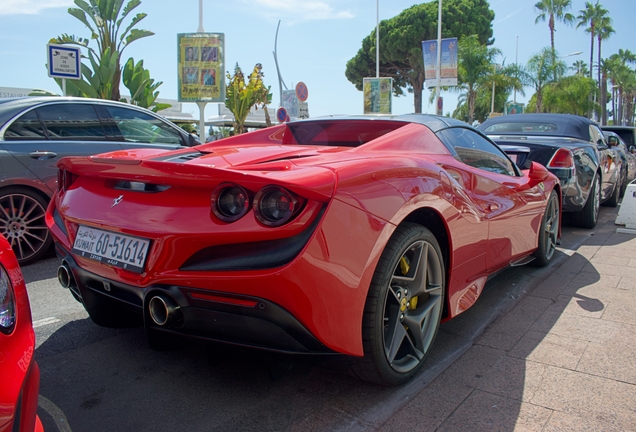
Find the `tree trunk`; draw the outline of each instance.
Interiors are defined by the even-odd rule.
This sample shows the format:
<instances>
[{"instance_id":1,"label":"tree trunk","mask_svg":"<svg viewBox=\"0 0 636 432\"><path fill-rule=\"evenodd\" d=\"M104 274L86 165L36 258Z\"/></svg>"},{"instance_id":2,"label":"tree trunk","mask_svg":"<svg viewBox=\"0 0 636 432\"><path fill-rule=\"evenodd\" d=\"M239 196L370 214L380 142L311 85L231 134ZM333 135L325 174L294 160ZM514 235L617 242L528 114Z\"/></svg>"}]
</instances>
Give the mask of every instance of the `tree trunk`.
<instances>
[{"instance_id":1,"label":"tree trunk","mask_svg":"<svg viewBox=\"0 0 636 432\"><path fill-rule=\"evenodd\" d=\"M111 92L111 100L118 101L120 101L121 97L119 88L121 80L121 67L119 63L119 61L117 61L116 70L113 76L113 82ZM205 137L202 138L205 139Z\"/></svg>"},{"instance_id":2,"label":"tree trunk","mask_svg":"<svg viewBox=\"0 0 636 432\"><path fill-rule=\"evenodd\" d=\"M607 78L606 73L604 70L602 75L601 94L601 100L602 108L601 125L607 125Z\"/></svg>"},{"instance_id":3,"label":"tree trunk","mask_svg":"<svg viewBox=\"0 0 636 432\"><path fill-rule=\"evenodd\" d=\"M594 43L595 29L593 20L590 23L591 33L590 54L589 73L589 77L593 82L593 61ZM588 99L590 107L588 111L588 117L591 117L593 108L592 102L594 98L591 93Z\"/></svg>"},{"instance_id":4,"label":"tree trunk","mask_svg":"<svg viewBox=\"0 0 636 432\"><path fill-rule=\"evenodd\" d=\"M474 113L476 102L476 93L472 86L473 85L470 85L468 91L468 97L469 119L469 124L472 125L474 121Z\"/></svg>"},{"instance_id":5,"label":"tree trunk","mask_svg":"<svg viewBox=\"0 0 636 432\"><path fill-rule=\"evenodd\" d=\"M422 94L424 83L424 73L419 73L416 79L411 79L410 81L413 89L414 95L414 113L422 113Z\"/></svg>"},{"instance_id":6,"label":"tree trunk","mask_svg":"<svg viewBox=\"0 0 636 432\"><path fill-rule=\"evenodd\" d=\"M602 114L605 110L605 106L603 104L603 94L601 78L601 43L602 39L599 32L598 37L598 61L597 66L598 70L597 73L598 81L597 86L598 84L600 94L601 110L601 117L602 119Z\"/></svg>"}]
</instances>

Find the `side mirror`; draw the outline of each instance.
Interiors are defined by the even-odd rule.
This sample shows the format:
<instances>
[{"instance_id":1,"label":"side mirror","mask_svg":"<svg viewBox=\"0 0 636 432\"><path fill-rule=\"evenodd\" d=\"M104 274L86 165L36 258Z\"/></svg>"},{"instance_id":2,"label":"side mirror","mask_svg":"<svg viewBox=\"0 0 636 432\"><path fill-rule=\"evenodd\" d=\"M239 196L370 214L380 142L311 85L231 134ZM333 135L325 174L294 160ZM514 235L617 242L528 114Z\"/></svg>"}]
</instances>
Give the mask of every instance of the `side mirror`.
<instances>
[{"instance_id":1,"label":"side mirror","mask_svg":"<svg viewBox=\"0 0 636 432\"><path fill-rule=\"evenodd\" d=\"M187 139L186 139L188 148L189 147L190 147L202 144L201 143L201 141L197 137L192 134L187 134Z\"/></svg>"},{"instance_id":2,"label":"side mirror","mask_svg":"<svg viewBox=\"0 0 636 432\"><path fill-rule=\"evenodd\" d=\"M528 173L529 182L528 184L530 188L532 188L549 178L549 171L542 165L537 162L533 161Z\"/></svg>"}]
</instances>

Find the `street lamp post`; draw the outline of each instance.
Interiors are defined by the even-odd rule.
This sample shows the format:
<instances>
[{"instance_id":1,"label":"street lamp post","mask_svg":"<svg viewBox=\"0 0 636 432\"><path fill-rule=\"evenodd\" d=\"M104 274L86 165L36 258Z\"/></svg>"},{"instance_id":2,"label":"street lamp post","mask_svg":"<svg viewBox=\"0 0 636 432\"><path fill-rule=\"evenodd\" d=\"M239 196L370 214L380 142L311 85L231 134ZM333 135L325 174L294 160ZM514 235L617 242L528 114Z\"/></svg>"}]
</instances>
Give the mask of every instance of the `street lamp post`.
<instances>
[{"instance_id":1,"label":"street lamp post","mask_svg":"<svg viewBox=\"0 0 636 432\"><path fill-rule=\"evenodd\" d=\"M203 143L206 138L205 123L205 108L207 103L203 101L197 101L196 103L199 108L199 115L200 113L199 122L199 137ZM199 25L196 33L205 33L203 25L203 0L199 0Z\"/></svg>"},{"instance_id":2,"label":"street lamp post","mask_svg":"<svg viewBox=\"0 0 636 432\"><path fill-rule=\"evenodd\" d=\"M439 102L440 94L441 68L441 49L442 27L442 0L438 0L438 24L437 51L436 74L436 92L435 94L436 112L437 115L443 115L440 109L440 100Z\"/></svg>"}]
</instances>

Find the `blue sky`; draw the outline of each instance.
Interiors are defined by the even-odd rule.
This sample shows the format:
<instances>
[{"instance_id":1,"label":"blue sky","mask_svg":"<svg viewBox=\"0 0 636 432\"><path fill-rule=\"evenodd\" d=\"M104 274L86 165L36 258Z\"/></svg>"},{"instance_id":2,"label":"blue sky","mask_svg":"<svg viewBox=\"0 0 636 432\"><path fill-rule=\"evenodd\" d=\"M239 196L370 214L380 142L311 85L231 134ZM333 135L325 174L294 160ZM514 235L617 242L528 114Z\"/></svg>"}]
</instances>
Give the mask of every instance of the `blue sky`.
<instances>
[{"instance_id":1,"label":"blue sky","mask_svg":"<svg viewBox=\"0 0 636 432\"><path fill-rule=\"evenodd\" d=\"M278 58L282 76L288 88L302 80L309 88L309 112L312 117L331 114L361 114L363 107L362 95L344 76L346 62L357 53L363 39L376 27L376 2L372 0L238 0L229 1L203 0L203 23L205 32L224 32L226 43L226 70L232 71L237 61L244 71L250 71L255 63L262 63L266 84L271 85L274 95L273 106L278 106L278 82L272 53L277 23L281 20L278 42ZM0 87L19 87L38 88L62 92L46 72L46 45L50 38L65 33L88 37L88 30L67 12L68 7L74 6L72 0L0 0ZM133 43L123 51L123 58L142 59L152 78L162 82L160 98L177 99L177 33L196 32L199 22L199 0L143 0L135 12L145 12L149 16L135 28L152 30L156 35ZM520 63L550 44L547 22L535 23L534 0L494 0L489 3L496 14L493 24L495 44L503 53L506 63L514 63L516 54ZM616 33L603 43L602 53L604 58L623 48L636 52L636 0L601 0L601 4L610 12ZM582 28L570 27L558 22L555 37L556 48L561 56L579 51L583 54L563 59L569 64L579 59L589 62L590 36ZM416 3L412 0L379 0L380 20L390 18ZM413 112L413 94L393 99L393 112L397 114ZM445 113L454 110L457 98L454 93L443 93ZM434 113L434 105L428 105L429 91L425 90L423 96L423 112ZM571 12L576 16L585 4L585 0L572 0ZM192 104L185 104L183 110L198 118L198 108ZM205 117L216 114L216 104L208 104ZM526 102L533 93L529 88L525 96L517 95L517 101Z\"/></svg>"}]
</instances>

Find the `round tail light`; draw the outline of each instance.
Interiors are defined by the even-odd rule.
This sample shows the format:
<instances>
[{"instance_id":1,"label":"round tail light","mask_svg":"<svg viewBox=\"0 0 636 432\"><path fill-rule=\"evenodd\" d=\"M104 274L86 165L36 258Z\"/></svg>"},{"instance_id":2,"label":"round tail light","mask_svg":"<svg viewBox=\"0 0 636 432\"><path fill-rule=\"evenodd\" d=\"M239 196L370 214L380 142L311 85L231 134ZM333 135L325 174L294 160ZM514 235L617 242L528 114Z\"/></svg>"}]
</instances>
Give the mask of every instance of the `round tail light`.
<instances>
[{"instance_id":1,"label":"round tail light","mask_svg":"<svg viewBox=\"0 0 636 432\"><path fill-rule=\"evenodd\" d=\"M247 213L249 205L249 197L247 192L240 186L233 184L222 184L212 193L212 209L215 215L220 219L226 222L232 222L238 220Z\"/></svg>"},{"instance_id":2,"label":"round tail light","mask_svg":"<svg viewBox=\"0 0 636 432\"><path fill-rule=\"evenodd\" d=\"M257 219L262 223L269 226L279 226L290 220L294 213L297 203L297 201L291 193L282 187L274 186L267 186L258 192L254 199L254 208Z\"/></svg>"},{"instance_id":3,"label":"round tail light","mask_svg":"<svg viewBox=\"0 0 636 432\"><path fill-rule=\"evenodd\" d=\"M0 332L7 334L12 333L16 320L16 307L12 284L10 279L4 268L0 265Z\"/></svg>"}]
</instances>

